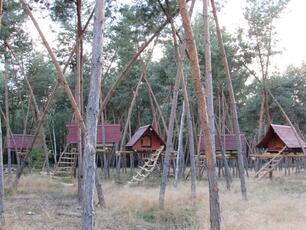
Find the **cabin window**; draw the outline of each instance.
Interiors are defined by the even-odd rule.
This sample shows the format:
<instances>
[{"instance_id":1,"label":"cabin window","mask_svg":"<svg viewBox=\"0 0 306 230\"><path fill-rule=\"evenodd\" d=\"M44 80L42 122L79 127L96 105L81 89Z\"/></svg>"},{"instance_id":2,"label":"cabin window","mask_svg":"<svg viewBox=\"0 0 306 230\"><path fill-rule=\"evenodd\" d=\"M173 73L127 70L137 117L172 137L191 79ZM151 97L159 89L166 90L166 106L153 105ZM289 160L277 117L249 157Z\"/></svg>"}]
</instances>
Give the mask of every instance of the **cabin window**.
<instances>
[{"instance_id":1,"label":"cabin window","mask_svg":"<svg viewBox=\"0 0 306 230\"><path fill-rule=\"evenodd\" d=\"M141 146L144 147L152 147L152 140L151 136L146 135L142 137L141 140Z\"/></svg>"}]
</instances>

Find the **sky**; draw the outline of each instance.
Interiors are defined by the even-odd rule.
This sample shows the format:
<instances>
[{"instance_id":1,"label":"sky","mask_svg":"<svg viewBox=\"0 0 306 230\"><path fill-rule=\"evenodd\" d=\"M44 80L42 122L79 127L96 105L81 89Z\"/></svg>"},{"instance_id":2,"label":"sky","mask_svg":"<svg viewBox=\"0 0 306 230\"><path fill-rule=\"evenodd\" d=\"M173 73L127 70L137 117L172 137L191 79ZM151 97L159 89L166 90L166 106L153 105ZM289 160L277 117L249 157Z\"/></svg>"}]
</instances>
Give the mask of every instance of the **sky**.
<instances>
[{"instance_id":1,"label":"sky","mask_svg":"<svg viewBox=\"0 0 306 230\"><path fill-rule=\"evenodd\" d=\"M306 31L303 27L306 22L306 16L305 12L306 6L306 1L302 0L291 0L288 5L286 9L282 12L281 17L275 21L276 32L278 33L277 37L279 40L277 48L282 52L280 55L276 55L272 60L272 66L276 67L281 71L285 70L288 65L292 65L299 66L306 60ZM228 0L224 7L221 11L219 15L221 25L226 27L229 32L234 32L239 27L243 27L246 25L243 16L243 9L245 5L245 0Z\"/></svg>"},{"instance_id":2,"label":"sky","mask_svg":"<svg viewBox=\"0 0 306 230\"><path fill-rule=\"evenodd\" d=\"M300 66L306 59L306 30L302 28L306 23L306 16L305 12L306 6L306 1L300 0L291 0L286 9L282 13L280 18L275 21L276 30L278 34L277 37L279 40L277 47L282 53L273 57L271 61L272 67L272 71L277 70L284 71L288 65ZM246 3L245 0L225 0L224 7L219 14L220 25L233 34L239 27L246 28L246 23L243 17L244 8ZM45 33L50 41L51 45L55 46L56 36L51 30L51 27L57 31L58 27L48 20L37 17L40 25L42 25L42 29ZM36 40L39 39L36 31L31 22L28 25L31 36ZM197 0L195 7L195 12L201 13L202 9L202 0ZM155 60L161 56L161 52L157 51L155 54ZM117 0L118 2L127 3L131 2L133 0Z\"/></svg>"}]
</instances>

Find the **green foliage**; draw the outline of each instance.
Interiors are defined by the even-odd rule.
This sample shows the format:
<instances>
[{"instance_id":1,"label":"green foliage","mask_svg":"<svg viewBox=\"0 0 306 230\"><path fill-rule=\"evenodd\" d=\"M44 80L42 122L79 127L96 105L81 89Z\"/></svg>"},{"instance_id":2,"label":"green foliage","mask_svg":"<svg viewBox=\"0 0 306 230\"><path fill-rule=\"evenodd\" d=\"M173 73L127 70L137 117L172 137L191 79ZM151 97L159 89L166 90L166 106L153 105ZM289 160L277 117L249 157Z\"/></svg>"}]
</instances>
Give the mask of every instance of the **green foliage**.
<instances>
[{"instance_id":1,"label":"green foliage","mask_svg":"<svg viewBox=\"0 0 306 230\"><path fill-rule=\"evenodd\" d=\"M32 161L32 167L35 169L42 169L44 162L45 159L43 150L41 149L34 149L31 151Z\"/></svg>"}]
</instances>

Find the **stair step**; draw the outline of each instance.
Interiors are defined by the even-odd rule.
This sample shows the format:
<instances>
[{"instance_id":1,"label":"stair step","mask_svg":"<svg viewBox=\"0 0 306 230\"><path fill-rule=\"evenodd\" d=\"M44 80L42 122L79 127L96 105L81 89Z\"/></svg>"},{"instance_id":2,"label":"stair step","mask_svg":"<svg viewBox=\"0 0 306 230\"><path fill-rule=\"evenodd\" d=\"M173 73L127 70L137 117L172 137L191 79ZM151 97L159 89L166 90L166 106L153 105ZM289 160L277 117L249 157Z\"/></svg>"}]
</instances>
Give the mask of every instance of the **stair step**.
<instances>
[{"instance_id":1,"label":"stair step","mask_svg":"<svg viewBox=\"0 0 306 230\"><path fill-rule=\"evenodd\" d=\"M72 160L76 160L78 158L74 157L61 157L61 159Z\"/></svg>"},{"instance_id":2,"label":"stair step","mask_svg":"<svg viewBox=\"0 0 306 230\"><path fill-rule=\"evenodd\" d=\"M79 155L79 153L77 152L65 152L64 155Z\"/></svg>"}]
</instances>

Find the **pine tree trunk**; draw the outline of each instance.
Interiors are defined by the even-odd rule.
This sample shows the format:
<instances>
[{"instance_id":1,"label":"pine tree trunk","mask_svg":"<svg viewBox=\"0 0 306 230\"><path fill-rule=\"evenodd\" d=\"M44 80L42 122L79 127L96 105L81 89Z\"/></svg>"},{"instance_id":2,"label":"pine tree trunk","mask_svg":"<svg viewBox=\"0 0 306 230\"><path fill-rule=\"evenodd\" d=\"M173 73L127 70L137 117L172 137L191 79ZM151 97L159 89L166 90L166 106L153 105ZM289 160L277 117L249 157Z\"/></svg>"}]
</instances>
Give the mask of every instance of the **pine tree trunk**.
<instances>
[{"instance_id":1,"label":"pine tree trunk","mask_svg":"<svg viewBox=\"0 0 306 230\"><path fill-rule=\"evenodd\" d=\"M230 190L230 187L232 179L230 173L229 165L228 164L228 160L227 162L225 151L226 151L225 146L226 141L224 140L223 139L223 143L222 145L222 141L220 133L220 126L219 128L216 124L216 131L219 143L220 143L221 147L221 151L224 163L225 172L226 184L228 190ZM225 138L225 135L224 136Z\"/></svg>"},{"instance_id":2,"label":"pine tree trunk","mask_svg":"<svg viewBox=\"0 0 306 230\"><path fill-rule=\"evenodd\" d=\"M193 130L193 125L190 108L189 95L187 89L187 80L185 77L183 70L182 71L182 85L184 98L186 109L187 120L188 134L188 139L190 156L191 176L191 193L193 198L197 197L196 196L196 170L195 151L194 135Z\"/></svg>"},{"instance_id":3,"label":"pine tree trunk","mask_svg":"<svg viewBox=\"0 0 306 230\"><path fill-rule=\"evenodd\" d=\"M81 18L81 0L77 0L76 2L77 12L77 20L76 41L76 61L75 82L75 100L78 107L80 111L82 111L81 92L81 86L82 64L82 56L81 51L82 41L83 41L80 35L81 35L82 31ZM78 199L80 203L82 201L82 197L83 187L82 189L83 181L83 159L82 138L83 137L78 119L77 121L78 125L78 129L77 133L79 142L77 147L78 149L78 182Z\"/></svg>"},{"instance_id":4,"label":"pine tree trunk","mask_svg":"<svg viewBox=\"0 0 306 230\"><path fill-rule=\"evenodd\" d=\"M235 98L234 91L232 84L229 67L224 46L223 40L219 24L215 5L214 0L211 0L215 21L217 32L218 41L224 67L225 76L229 94L230 104L231 113L232 117L232 121L234 132L236 136L236 140L238 144L238 166L241 192L243 199L247 200L247 192L245 178L245 172L243 159L243 155L241 137L239 124L238 120L238 116Z\"/></svg>"},{"instance_id":5,"label":"pine tree trunk","mask_svg":"<svg viewBox=\"0 0 306 230\"><path fill-rule=\"evenodd\" d=\"M93 30L92 55L92 60L89 95L86 116L87 131L85 137L84 160L84 190L82 206L82 230L93 230L95 225L94 210L94 188L95 182L96 160L95 162L96 154L97 124L99 107L99 102L102 68L103 46L104 16L105 18L105 5L104 0L96 0L96 1Z\"/></svg>"},{"instance_id":6,"label":"pine tree trunk","mask_svg":"<svg viewBox=\"0 0 306 230\"><path fill-rule=\"evenodd\" d=\"M177 157L176 161L175 178L174 185L176 188L178 184L180 179L179 177L180 175L180 170L182 170L181 163L182 165L182 158L184 157L183 134L185 123L185 102L183 102L182 109L181 117L180 122L179 135L178 144Z\"/></svg>"},{"instance_id":7,"label":"pine tree trunk","mask_svg":"<svg viewBox=\"0 0 306 230\"><path fill-rule=\"evenodd\" d=\"M159 205L160 209L164 209L165 199L166 186L170 167L170 163L171 153L173 149L173 138L174 126L177 108L177 105L179 90L181 79L182 74L181 73L182 63L183 62L179 61L177 63L177 70L174 88L173 91L173 96L171 104L171 110L169 119L167 137L165 155L163 163L163 169L160 188L159 199ZM172 35L174 43L174 47L178 47L178 44L175 31L174 25L171 19L170 19L172 31ZM178 61L179 60L179 54L178 49L175 49L176 53L176 57Z\"/></svg>"},{"instance_id":8,"label":"pine tree trunk","mask_svg":"<svg viewBox=\"0 0 306 230\"><path fill-rule=\"evenodd\" d=\"M204 43L205 65L205 83L207 95L206 96L207 105L207 109L210 127L210 132L212 148L212 152L215 153L215 123L214 112L213 93L212 72L211 59L211 55L210 34L209 18L208 11L208 1L210 0L203 0L203 29L204 35L203 33ZM216 161L216 157L214 153L214 161Z\"/></svg>"},{"instance_id":9,"label":"pine tree trunk","mask_svg":"<svg viewBox=\"0 0 306 230\"><path fill-rule=\"evenodd\" d=\"M3 161L3 153L2 138L2 134L1 115L0 117L0 230L3 228L1 226L4 226L4 178Z\"/></svg>"},{"instance_id":10,"label":"pine tree trunk","mask_svg":"<svg viewBox=\"0 0 306 230\"><path fill-rule=\"evenodd\" d=\"M9 131L9 111L8 94L8 65L7 58L5 55L5 65L4 82L4 86L5 96L4 94L5 102L5 114L6 118L5 122L6 126L6 146L8 146L9 136L10 138ZM12 152L8 151L8 170L9 176L11 173L11 153Z\"/></svg>"},{"instance_id":11,"label":"pine tree trunk","mask_svg":"<svg viewBox=\"0 0 306 230\"><path fill-rule=\"evenodd\" d=\"M198 109L200 121L201 128L204 132L206 151L207 162L208 170L209 190L210 204L210 217L211 229L215 230L220 229L220 223L221 221L220 212L219 193L217 177L216 168L214 160L214 156L209 128L210 128L205 97L205 92L202 86L201 80L201 76L196 45L195 42L191 25L190 17L189 17L185 0L178 0L178 2L183 23L183 26L185 34L186 46L189 54L190 60L192 78L197 98Z\"/></svg>"}]
</instances>

